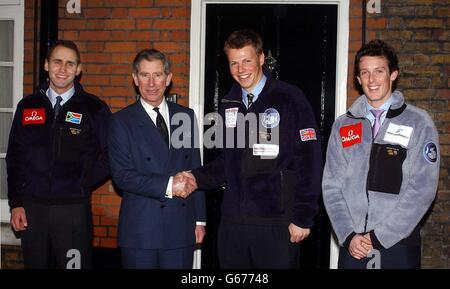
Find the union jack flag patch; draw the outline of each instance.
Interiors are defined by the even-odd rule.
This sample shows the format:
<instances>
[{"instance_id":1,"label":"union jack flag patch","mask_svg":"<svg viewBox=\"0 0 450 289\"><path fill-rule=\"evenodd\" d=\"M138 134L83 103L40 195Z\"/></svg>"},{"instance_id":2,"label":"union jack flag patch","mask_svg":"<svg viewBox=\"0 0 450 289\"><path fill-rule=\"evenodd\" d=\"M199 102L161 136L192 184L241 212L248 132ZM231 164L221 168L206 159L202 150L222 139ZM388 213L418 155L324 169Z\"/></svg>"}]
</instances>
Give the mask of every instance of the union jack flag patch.
<instances>
[{"instance_id":1,"label":"union jack flag patch","mask_svg":"<svg viewBox=\"0 0 450 289\"><path fill-rule=\"evenodd\" d=\"M315 129L311 128L307 128L299 131L300 133L301 141L317 140Z\"/></svg>"}]
</instances>

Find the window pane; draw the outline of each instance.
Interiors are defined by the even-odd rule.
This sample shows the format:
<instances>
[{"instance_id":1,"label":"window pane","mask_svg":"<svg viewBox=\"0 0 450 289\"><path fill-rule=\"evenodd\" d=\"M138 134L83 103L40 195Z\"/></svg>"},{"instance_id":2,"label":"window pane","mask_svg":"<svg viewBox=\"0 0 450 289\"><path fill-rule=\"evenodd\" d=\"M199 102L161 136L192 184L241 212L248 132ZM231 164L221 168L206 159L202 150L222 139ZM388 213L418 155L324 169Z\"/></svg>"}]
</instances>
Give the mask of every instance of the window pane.
<instances>
[{"instance_id":1,"label":"window pane","mask_svg":"<svg viewBox=\"0 0 450 289\"><path fill-rule=\"evenodd\" d=\"M0 198L3 199L7 199L7 190L6 165L5 159L1 158L3 159L0 159Z\"/></svg>"},{"instance_id":2,"label":"window pane","mask_svg":"<svg viewBox=\"0 0 450 289\"><path fill-rule=\"evenodd\" d=\"M13 114L8 112L6 113L2 112L1 114L0 112L0 153L6 153L7 149L9 133L11 127Z\"/></svg>"},{"instance_id":3,"label":"window pane","mask_svg":"<svg viewBox=\"0 0 450 289\"><path fill-rule=\"evenodd\" d=\"M12 20L0 20L0 61L11 62L13 61L13 41L14 25L14 21Z\"/></svg>"},{"instance_id":4,"label":"window pane","mask_svg":"<svg viewBox=\"0 0 450 289\"><path fill-rule=\"evenodd\" d=\"M0 67L0 107L3 108L12 108L13 106L13 68L11 67Z\"/></svg>"}]
</instances>

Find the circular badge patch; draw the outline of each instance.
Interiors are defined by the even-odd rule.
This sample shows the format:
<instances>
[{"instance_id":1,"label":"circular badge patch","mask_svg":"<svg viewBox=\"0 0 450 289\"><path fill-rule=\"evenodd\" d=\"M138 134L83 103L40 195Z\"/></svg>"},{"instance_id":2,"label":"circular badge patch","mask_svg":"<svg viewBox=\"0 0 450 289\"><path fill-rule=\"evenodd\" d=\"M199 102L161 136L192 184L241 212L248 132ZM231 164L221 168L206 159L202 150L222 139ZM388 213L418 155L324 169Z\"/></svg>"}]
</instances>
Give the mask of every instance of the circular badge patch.
<instances>
[{"instance_id":1,"label":"circular badge patch","mask_svg":"<svg viewBox=\"0 0 450 289\"><path fill-rule=\"evenodd\" d=\"M263 127L268 128L274 128L278 126L280 121L280 115L277 110L273 108L266 109L262 116L261 122L262 122Z\"/></svg>"},{"instance_id":2,"label":"circular badge patch","mask_svg":"<svg viewBox=\"0 0 450 289\"><path fill-rule=\"evenodd\" d=\"M431 163L435 163L437 159L437 147L435 143L433 142L428 142L424 147L423 152L424 156L427 161Z\"/></svg>"}]
</instances>

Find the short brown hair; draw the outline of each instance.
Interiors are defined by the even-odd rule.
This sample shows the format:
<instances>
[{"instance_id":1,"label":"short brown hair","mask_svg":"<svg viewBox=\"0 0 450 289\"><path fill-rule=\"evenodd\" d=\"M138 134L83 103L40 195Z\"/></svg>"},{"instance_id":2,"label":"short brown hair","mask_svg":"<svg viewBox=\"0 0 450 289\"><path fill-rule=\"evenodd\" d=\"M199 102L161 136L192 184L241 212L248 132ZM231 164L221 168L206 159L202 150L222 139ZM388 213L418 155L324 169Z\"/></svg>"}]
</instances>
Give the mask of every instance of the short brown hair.
<instances>
[{"instance_id":1,"label":"short brown hair","mask_svg":"<svg viewBox=\"0 0 450 289\"><path fill-rule=\"evenodd\" d=\"M77 64L79 64L81 63L81 59L79 50L77 46L73 41L67 40L57 40L50 48L48 51L46 59L49 60L52 54L56 47L61 46L72 50L75 52L77 60Z\"/></svg>"},{"instance_id":2,"label":"short brown hair","mask_svg":"<svg viewBox=\"0 0 450 289\"><path fill-rule=\"evenodd\" d=\"M385 42L379 39L375 39L362 46L356 54L354 64L354 75L356 88L361 92L363 91L356 78L358 77L360 72L359 65L362 57L367 56L376 56L383 57L387 60L389 69L389 74L391 74L395 71L399 71L398 62L398 58L395 50L392 46ZM391 86L393 91L396 89L398 76Z\"/></svg>"},{"instance_id":3,"label":"short brown hair","mask_svg":"<svg viewBox=\"0 0 450 289\"><path fill-rule=\"evenodd\" d=\"M244 29L242 30L238 30L231 33L225 42L224 47L224 52L227 53L229 49L239 49L249 45L253 46L256 50L256 52L259 56L263 51L263 43L261 38L259 34L252 30L248 29Z\"/></svg>"}]
</instances>

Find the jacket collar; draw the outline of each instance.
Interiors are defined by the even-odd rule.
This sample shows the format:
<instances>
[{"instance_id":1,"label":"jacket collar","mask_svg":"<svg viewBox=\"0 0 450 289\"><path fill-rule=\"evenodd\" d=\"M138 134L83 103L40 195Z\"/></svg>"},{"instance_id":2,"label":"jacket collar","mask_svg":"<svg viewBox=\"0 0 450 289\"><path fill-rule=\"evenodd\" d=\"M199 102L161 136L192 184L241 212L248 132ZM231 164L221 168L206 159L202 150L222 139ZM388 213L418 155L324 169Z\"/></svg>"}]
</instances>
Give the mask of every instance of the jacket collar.
<instances>
[{"instance_id":1,"label":"jacket collar","mask_svg":"<svg viewBox=\"0 0 450 289\"><path fill-rule=\"evenodd\" d=\"M73 99L78 99L80 95L84 94L84 90L81 84L77 81L75 81L74 84L75 91L74 95L68 100L70 101ZM41 84L38 88L38 95L44 96L47 98L46 92L49 88L49 82L48 82Z\"/></svg>"},{"instance_id":2,"label":"jacket collar","mask_svg":"<svg viewBox=\"0 0 450 289\"><path fill-rule=\"evenodd\" d=\"M387 118L392 118L397 116L403 112L406 107L406 103L405 103L403 94L400 91L396 90L391 94L392 103L386 115ZM364 118L367 114L367 97L363 94L353 103L347 112L347 116L358 118Z\"/></svg>"},{"instance_id":3,"label":"jacket collar","mask_svg":"<svg viewBox=\"0 0 450 289\"><path fill-rule=\"evenodd\" d=\"M233 102L238 103L242 103L242 89L239 84L235 82L230 90L230 92L222 99L222 103ZM265 69L264 68L263 72L267 79L263 89L259 95L258 98L262 98L263 97L271 91L272 91L275 86L276 81L273 79L271 74L269 70Z\"/></svg>"}]
</instances>

